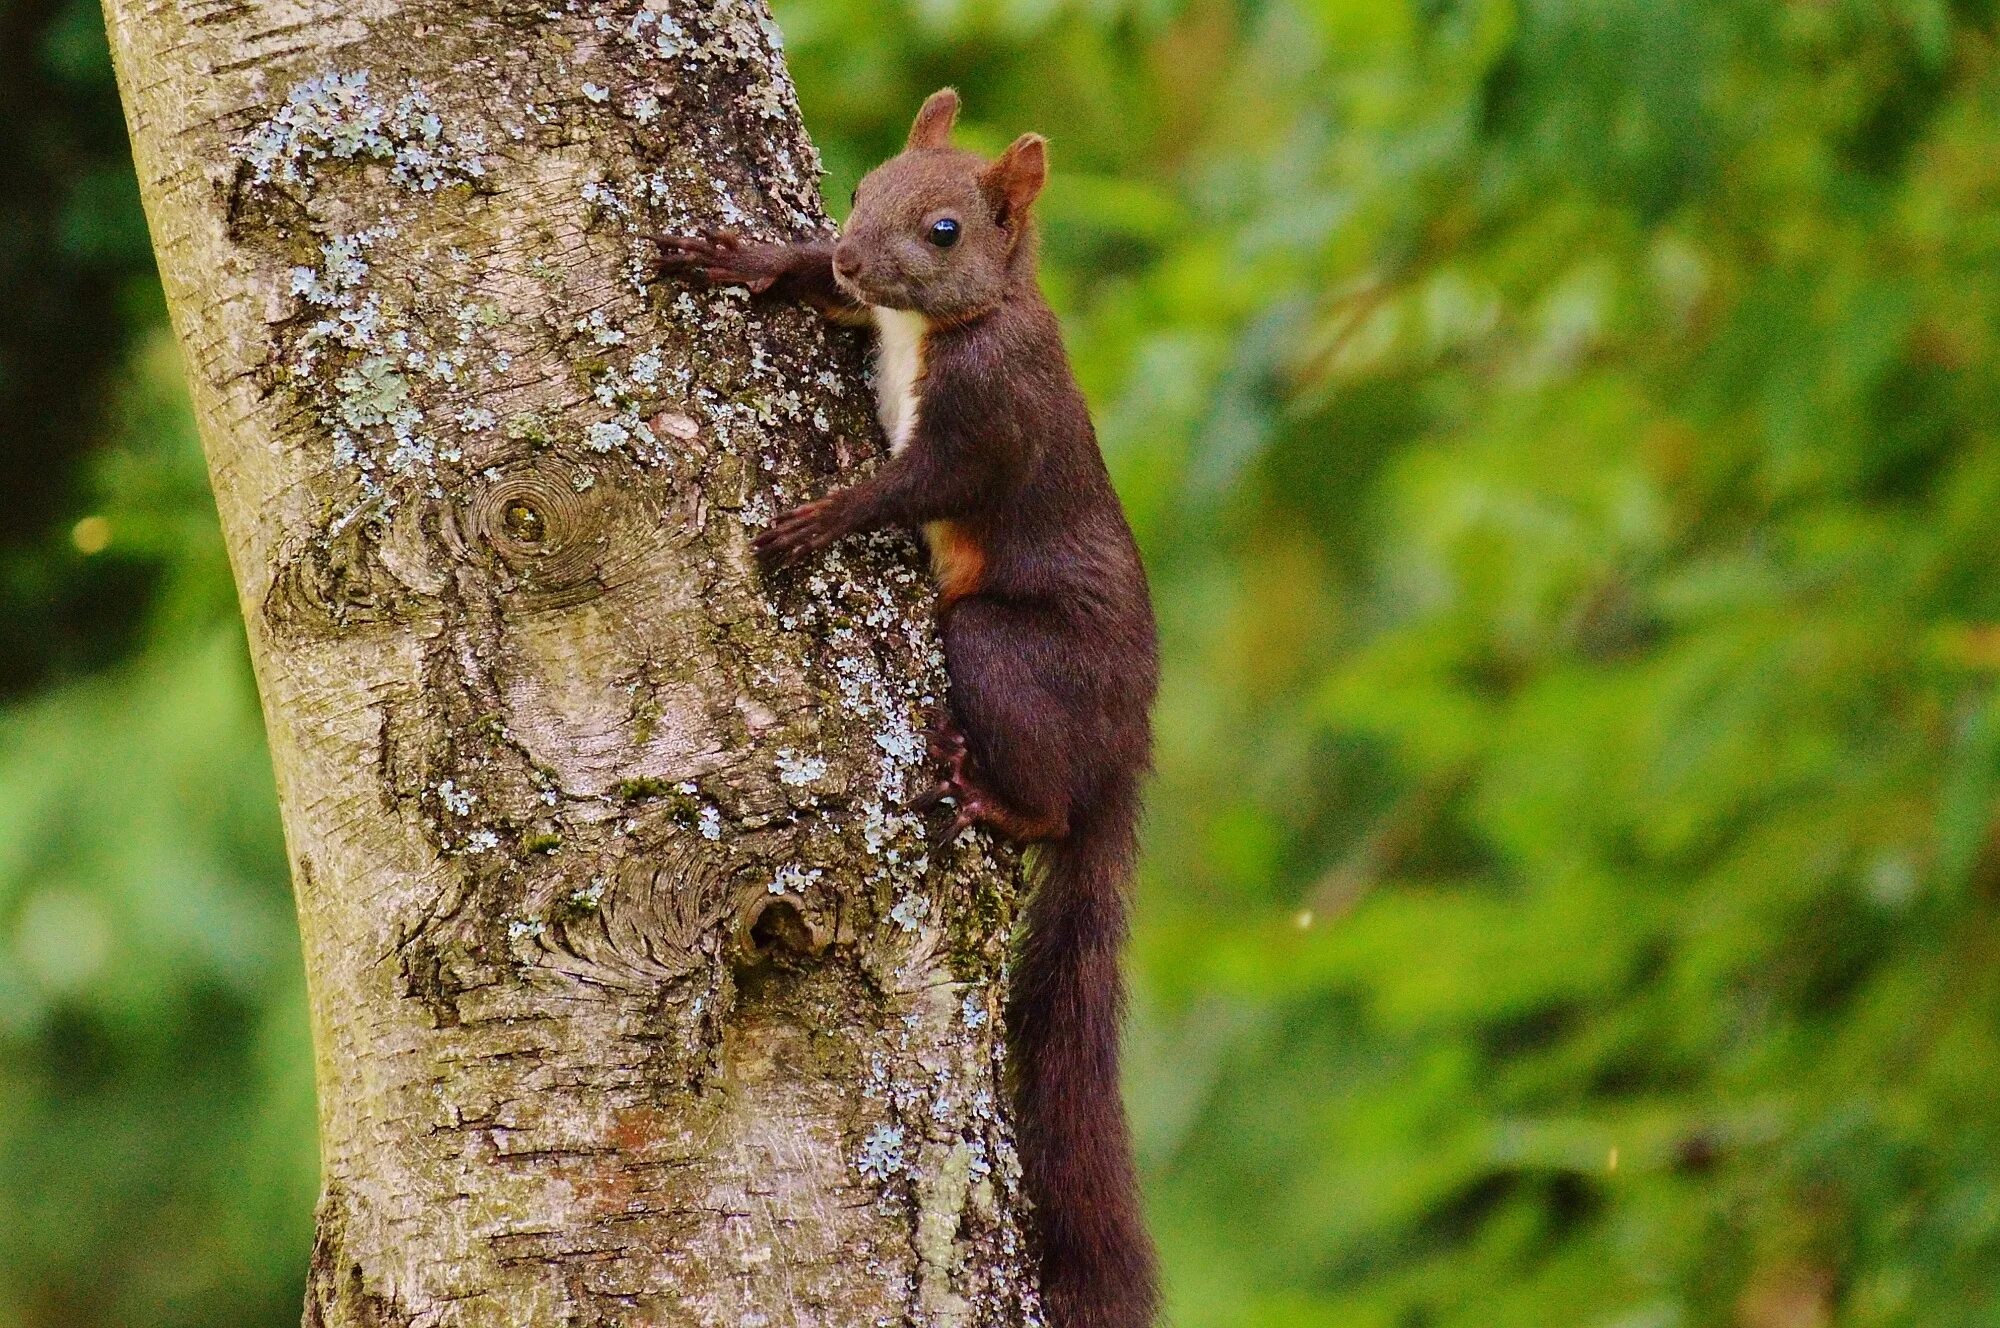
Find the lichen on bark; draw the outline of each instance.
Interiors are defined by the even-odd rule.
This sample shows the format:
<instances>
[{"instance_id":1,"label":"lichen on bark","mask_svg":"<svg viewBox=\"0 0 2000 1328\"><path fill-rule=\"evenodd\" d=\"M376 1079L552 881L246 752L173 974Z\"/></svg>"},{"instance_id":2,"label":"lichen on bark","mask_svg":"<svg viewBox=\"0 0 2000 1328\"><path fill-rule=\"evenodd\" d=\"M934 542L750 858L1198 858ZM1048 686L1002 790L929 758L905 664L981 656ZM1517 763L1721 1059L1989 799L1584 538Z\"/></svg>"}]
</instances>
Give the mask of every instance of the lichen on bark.
<instances>
[{"instance_id":1,"label":"lichen on bark","mask_svg":"<svg viewBox=\"0 0 2000 1328\"><path fill-rule=\"evenodd\" d=\"M248 622L292 854L313 999L326 1182L306 1318L321 1324L1019 1324L1035 1318L1020 1195L1002 1107L998 988L1018 871L1011 854L979 838L934 855L907 803L925 781L924 727L943 699L928 588L908 540L878 535L772 586L754 574L748 533L879 452L854 344L800 309L749 302L741 293L650 287L642 230L728 224L772 236L822 229L816 169L767 12L749 0L720 3L136 4L106 2L145 197Z\"/></svg>"}]
</instances>

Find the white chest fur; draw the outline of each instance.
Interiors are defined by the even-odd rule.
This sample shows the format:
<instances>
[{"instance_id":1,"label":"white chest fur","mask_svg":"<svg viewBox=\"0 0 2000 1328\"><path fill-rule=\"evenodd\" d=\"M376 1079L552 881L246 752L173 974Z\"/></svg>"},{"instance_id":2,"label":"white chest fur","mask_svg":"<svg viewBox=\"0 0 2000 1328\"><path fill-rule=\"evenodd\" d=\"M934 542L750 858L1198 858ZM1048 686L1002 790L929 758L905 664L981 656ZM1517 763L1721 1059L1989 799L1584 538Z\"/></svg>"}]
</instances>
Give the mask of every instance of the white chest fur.
<instances>
[{"instance_id":1,"label":"white chest fur","mask_svg":"<svg viewBox=\"0 0 2000 1328\"><path fill-rule=\"evenodd\" d=\"M914 434L921 405L919 384L924 372L924 352L928 323L920 313L876 307L871 310L877 334L875 369L878 417L895 453L903 451Z\"/></svg>"}]
</instances>

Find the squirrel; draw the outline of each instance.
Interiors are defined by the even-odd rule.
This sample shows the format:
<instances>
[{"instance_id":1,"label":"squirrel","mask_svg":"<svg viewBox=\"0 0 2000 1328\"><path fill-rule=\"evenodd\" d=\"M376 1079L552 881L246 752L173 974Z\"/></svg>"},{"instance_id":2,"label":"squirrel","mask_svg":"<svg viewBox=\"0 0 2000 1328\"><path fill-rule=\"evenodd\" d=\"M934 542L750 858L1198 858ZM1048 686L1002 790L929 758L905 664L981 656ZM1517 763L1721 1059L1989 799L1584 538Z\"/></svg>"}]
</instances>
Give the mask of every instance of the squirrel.
<instances>
[{"instance_id":1,"label":"squirrel","mask_svg":"<svg viewBox=\"0 0 2000 1328\"><path fill-rule=\"evenodd\" d=\"M1146 1328L1157 1312L1155 1256L1143 1222L1117 1063L1124 994L1119 966L1136 845L1140 782L1151 766L1151 711L1158 680L1157 634L1145 573L1051 311L1038 286L1032 207L1047 178L1046 140L1026 133L991 162L948 142L960 101L946 88L925 100L902 151L862 179L839 239L776 245L730 233L656 236L662 271L810 303L833 320L875 327L878 413L892 453L869 477L779 516L753 542L766 568L784 567L855 533L890 525L920 528L931 552L950 703L931 740L945 773L917 805L926 815L948 799L956 811L938 844L979 823L1036 850L1007 1009L1018 1145L1040 1250L1042 1297L1050 1328Z\"/></svg>"}]
</instances>

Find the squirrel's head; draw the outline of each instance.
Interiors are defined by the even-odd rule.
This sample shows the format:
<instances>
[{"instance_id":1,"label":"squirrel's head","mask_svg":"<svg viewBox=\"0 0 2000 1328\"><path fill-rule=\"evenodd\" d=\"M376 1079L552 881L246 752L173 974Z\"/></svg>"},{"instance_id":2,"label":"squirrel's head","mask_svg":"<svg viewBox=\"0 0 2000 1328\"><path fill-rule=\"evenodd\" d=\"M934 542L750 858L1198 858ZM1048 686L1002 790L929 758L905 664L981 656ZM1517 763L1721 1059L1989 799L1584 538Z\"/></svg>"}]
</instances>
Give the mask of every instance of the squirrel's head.
<instances>
[{"instance_id":1,"label":"squirrel's head","mask_svg":"<svg viewBox=\"0 0 2000 1328\"><path fill-rule=\"evenodd\" d=\"M834 252L835 278L849 294L868 304L915 311L940 319L968 318L996 305L1032 258L1030 208L1046 179L1046 144L1038 134L1022 135L994 162L949 145L949 135L958 110L958 94L947 88L928 98L917 116L904 151L869 173L856 188L853 207Z\"/></svg>"}]
</instances>

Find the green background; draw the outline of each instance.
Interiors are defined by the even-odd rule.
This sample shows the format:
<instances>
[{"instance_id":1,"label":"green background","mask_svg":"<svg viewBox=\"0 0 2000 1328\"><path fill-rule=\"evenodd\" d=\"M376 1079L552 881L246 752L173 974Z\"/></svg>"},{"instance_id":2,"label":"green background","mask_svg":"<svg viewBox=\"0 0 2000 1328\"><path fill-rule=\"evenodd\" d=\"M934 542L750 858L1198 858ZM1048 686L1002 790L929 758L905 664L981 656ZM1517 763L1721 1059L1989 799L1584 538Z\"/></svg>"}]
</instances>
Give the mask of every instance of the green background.
<instances>
[{"instance_id":1,"label":"green background","mask_svg":"<svg viewBox=\"0 0 2000 1328\"><path fill-rule=\"evenodd\" d=\"M780 0L791 62L838 201L939 84L965 92L964 142L992 150L1028 127L1052 136L1046 275L1156 581L1168 660L1138 925L1130 1092L1177 1328L1792 1328L2000 1324L2000 434L2000 15L1990 0L916 0ZM272 792L234 604L148 253L95 7L70 0L12 0L0 22L0 758L0 1325L295 1324L316 1178L302 983Z\"/></svg>"}]
</instances>

